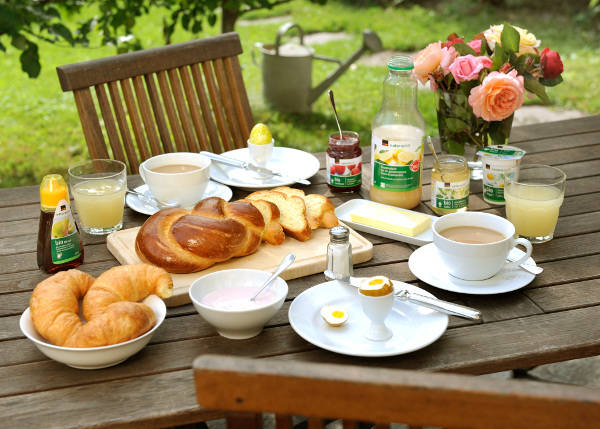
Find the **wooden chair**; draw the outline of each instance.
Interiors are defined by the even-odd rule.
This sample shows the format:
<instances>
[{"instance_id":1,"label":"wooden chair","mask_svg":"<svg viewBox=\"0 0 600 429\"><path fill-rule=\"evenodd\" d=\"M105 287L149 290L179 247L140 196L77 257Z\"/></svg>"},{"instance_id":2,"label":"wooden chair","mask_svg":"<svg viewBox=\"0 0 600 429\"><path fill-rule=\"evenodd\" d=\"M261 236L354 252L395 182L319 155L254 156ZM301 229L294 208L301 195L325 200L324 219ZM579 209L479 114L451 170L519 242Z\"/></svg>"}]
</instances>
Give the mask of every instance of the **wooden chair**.
<instances>
[{"instance_id":1,"label":"wooden chair","mask_svg":"<svg viewBox=\"0 0 600 429\"><path fill-rule=\"evenodd\" d=\"M517 380L505 380L452 374L370 368L354 366L242 358L216 355L203 355L194 360L195 383L198 403L205 408L235 412L228 417L228 428L258 428L261 422L256 413L264 412L275 413L277 427L291 428L291 415L308 416L308 429L323 427L323 418L344 418L344 428L355 427L357 421L377 422L376 428L390 427L387 422L447 427L492 428L571 428L597 427L600 420L600 391L584 387Z\"/></svg>"},{"instance_id":2,"label":"wooden chair","mask_svg":"<svg viewBox=\"0 0 600 429\"><path fill-rule=\"evenodd\" d=\"M115 158L128 164L130 172L137 173L139 164L149 157L165 152L206 150L217 153L245 146L253 121L237 55L243 52L237 32L217 36L58 67L57 72L63 91L73 91L81 123L91 158ZM103 127L97 113L96 106L100 109ZM96 97L95 102L91 90L93 86Z\"/></svg>"}]
</instances>

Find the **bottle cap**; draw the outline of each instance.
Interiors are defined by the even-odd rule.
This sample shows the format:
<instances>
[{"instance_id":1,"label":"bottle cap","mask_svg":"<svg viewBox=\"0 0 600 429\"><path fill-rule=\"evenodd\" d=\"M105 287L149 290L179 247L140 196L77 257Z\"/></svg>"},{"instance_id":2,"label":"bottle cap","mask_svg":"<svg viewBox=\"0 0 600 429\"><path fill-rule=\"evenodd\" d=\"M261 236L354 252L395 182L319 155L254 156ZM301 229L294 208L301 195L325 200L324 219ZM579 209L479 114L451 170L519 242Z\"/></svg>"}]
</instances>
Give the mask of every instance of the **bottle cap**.
<instances>
[{"instance_id":1,"label":"bottle cap","mask_svg":"<svg viewBox=\"0 0 600 429\"><path fill-rule=\"evenodd\" d=\"M330 229L330 239L333 241L347 241L349 237L349 229L343 226L339 225Z\"/></svg>"},{"instance_id":2,"label":"bottle cap","mask_svg":"<svg viewBox=\"0 0 600 429\"><path fill-rule=\"evenodd\" d=\"M58 205L59 201L64 200L68 202L69 200L68 188L64 179L60 174L51 174L43 177L40 187L40 200L42 209L53 209Z\"/></svg>"}]
</instances>

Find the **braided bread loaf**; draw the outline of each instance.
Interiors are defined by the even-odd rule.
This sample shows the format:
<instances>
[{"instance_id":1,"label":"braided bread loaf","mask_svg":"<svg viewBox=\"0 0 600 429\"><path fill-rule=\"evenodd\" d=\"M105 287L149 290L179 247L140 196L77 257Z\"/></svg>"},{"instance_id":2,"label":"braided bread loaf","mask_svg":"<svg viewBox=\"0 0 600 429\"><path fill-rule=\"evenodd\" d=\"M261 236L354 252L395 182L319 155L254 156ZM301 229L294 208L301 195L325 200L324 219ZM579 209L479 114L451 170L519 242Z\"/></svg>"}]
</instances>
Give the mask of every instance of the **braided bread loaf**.
<instances>
[{"instance_id":1,"label":"braided bread loaf","mask_svg":"<svg viewBox=\"0 0 600 429\"><path fill-rule=\"evenodd\" d=\"M35 287L30 302L31 317L37 332L55 345L69 347L97 347L120 343L138 337L152 328L156 322L155 314L147 305L137 302L154 293L164 299L172 294L172 281L170 275L161 268L145 264L115 266L96 279L88 274L75 269L57 273L41 282ZM79 301L83 297L83 314L87 322L83 323L79 316Z\"/></svg>"},{"instance_id":2,"label":"braided bread loaf","mask_svg":"<svg viewBox=\"0 0 600 429\"><path fill-rule=\"evenodd\" d=\"M231 258L251 254L258 249L262 240L275 244L283 242L284 236L278 221L279 213L275 205L262 205L258 208L248 201L242 200L229 203L218 197L210 197L199 202L192 210L178 209L170 209L162 210L147 219L137 234L135 245L138 256L143 260L159 266L172 273L187 273L199 271ZM270 212L266 224L265 220L267 211ZM265 211L265 217L260 211Z\"/></svg>"}]
</instances>

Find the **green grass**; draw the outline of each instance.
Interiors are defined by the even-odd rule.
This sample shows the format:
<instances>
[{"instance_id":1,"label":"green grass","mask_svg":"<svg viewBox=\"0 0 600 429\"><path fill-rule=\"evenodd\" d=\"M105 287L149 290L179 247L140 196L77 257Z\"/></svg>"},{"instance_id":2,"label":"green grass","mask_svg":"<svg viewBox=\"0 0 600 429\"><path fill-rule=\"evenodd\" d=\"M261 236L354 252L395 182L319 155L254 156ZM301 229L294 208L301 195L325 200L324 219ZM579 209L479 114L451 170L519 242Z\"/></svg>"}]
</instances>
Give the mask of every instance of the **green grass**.
<instances>
[{"instance_id":1,"label":"green grass","mask_svg":"<svg viewBox=\"0 0 600 429\"><path fill-rule=\"evenodd\" d=\"M440 2L430 9L415 5L385 10L375 6L356 7L351 1L330 0L324 8L304 0L295 1L269 11L259 11L243 18L250 19L289 14L307 33L325 31L343 31L352 35L350 40L334 41L315 47L317 53L345 59L361 46L363 29L372 28L381 38L385 49L413 52L433 41L445 39L448 33L454 31L469 38L493 24L507 21L528 29L552 49L560 52L565 66L564 83L548 91L554 107L579 109L590 114L600 114L600 86L595 78L600 61L600 35L576 24L568 13L543 11L520 8L507 11L484 6L473 0L449 0ZM0 187L38 184L44 174L54 172L65 173L67 166L88 156L72 95L62 93L55 72L56 66L115 54L115 47L73 48L40 42L43 69L39 79L29 79L20 69L17 51L11 47L6 54L0 54L3 73L0 78ZM250 52L256 42L272 43L281 23L237 26L245 50L240 58L247 90L256 120L268 124L279 144L310 151L325 150L328 134L336 128L326 93L317 99L310 114L284 114L265 108L262 98L261 69L252 63ZM364 145L370 142L370 123L380 105L382 80L387 76L385 67L356 64L332 85L343 128L359 131ZM139 22L136 32L145 47L162 46L160 27L162 11L157 10ZM419 91L419 108L426 120L429 133L437 134L433 95L428 91ZM315 60L313 67L313 81L315 85L336 68L335 64ZM174 37L174 43L195 37L179 30ZM207 27L199 37L218 33L218 28ZM80 17L72 17L73 22Z\"/></svg>"}]
</instances>

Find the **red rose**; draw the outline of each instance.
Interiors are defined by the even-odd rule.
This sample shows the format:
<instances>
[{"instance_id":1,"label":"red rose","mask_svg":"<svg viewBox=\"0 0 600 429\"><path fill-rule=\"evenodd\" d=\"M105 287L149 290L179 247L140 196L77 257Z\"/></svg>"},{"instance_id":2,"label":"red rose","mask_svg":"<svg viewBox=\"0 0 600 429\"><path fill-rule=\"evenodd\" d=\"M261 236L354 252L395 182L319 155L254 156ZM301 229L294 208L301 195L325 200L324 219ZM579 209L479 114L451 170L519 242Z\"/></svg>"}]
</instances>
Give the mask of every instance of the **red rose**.
<instances>
[{"instance_id":1,"label":"red rose","mask_svg":"<svg viewBox=\"0 0 600 429\"><path fill-rule=\"evenodd\" d=\"M551 50L547 47L541 52L540 63L544 74L544 78L548 79L552 79L558 77L563 71L563 64L560 57L559 53Z\"/></svg>"}]
</instances>

